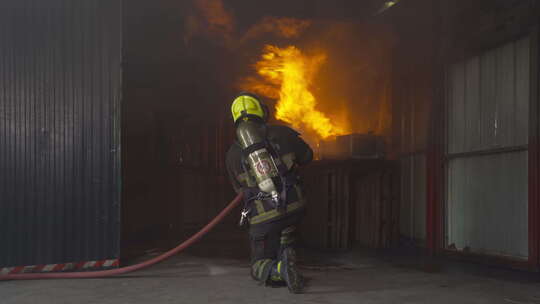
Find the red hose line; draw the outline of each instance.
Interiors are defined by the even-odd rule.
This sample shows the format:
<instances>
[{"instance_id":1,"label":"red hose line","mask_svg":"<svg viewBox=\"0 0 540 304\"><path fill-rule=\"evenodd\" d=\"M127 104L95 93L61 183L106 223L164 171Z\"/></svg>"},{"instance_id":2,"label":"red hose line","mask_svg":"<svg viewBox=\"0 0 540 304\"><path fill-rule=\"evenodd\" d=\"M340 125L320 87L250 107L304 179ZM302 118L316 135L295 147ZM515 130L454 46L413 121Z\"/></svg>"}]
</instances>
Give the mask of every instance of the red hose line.
<instances>
[{"instance_id":1,"label":"red hose line","mask_svg":"<svg viewBox=\"0 0 540 304\"><path fill-rule=\"evenodd\" d=\"M194 243L211 230L215 226L242 201L243 194L238 194L233 201L231 201L227 207L220 212L217 216L198 232L176 247L156 257L141 263L125 267L115 269L99 271L83 272L55 273L36 273L0 275L0 281L9 280L24 280L47 279L68 279L91 278L98 278L119 275L139 270L156 264L172 256L177 254Z\"/></svg>"}]
</instances>

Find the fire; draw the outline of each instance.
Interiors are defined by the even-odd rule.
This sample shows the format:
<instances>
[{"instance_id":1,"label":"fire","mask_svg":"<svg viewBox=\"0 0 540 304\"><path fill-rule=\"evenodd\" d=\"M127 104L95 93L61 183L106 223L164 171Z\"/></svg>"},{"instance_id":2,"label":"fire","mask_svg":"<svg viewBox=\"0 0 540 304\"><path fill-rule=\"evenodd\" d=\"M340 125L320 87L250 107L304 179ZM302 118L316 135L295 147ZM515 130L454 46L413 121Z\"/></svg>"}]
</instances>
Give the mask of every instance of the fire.
<instances>
[{"instance_id":1,"label":"fire","mask_svg":"<svg viewBox=\"0 0 540 304\"><path fill-rule=\"evenodd\" d=\"M260 60L255 64L255 68L264 81L259 81L255 78L248 78L244 83L245 88L265 96L279 99L276 105L275 118L285 122L296 128L314 131L320 138L324 139L334 136L346 134L344 129L336 125L322 112L316 109L317 101L310 89L313 79L320 67L326 61L326 55L322 53L310 56L304 54L296 46L290 46L283 48L267 45Z\"/></svg>"}]
</instances>

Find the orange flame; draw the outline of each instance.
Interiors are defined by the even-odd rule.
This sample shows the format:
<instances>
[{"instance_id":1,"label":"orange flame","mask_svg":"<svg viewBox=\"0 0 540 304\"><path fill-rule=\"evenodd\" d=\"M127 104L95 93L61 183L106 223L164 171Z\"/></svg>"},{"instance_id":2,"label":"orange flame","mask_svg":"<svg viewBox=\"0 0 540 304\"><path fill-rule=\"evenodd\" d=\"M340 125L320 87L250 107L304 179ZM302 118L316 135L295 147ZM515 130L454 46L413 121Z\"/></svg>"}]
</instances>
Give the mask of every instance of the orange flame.
<instances>
[{"instance_id":1,"label":"orange flame","mask_svg":"<svg viewBox=\"0 0 540 304\"><path fill-rule=\"evenodd\" d=\"M290 46L283 48L267 45L261 58L255 65L257 72L266 81L261 83L254 77L246 79L243 85L247 89L268 97L279 97L276 107L276 119L286 122L296 128L304 129L305 128L315 132L319 137L324 139L334 136L346 134L344 129L332 123L324 113L316 109L317 101L310 89L313 79L321 65L326 61L326 55L322 53L311 56L304 55L296 46Z\"/></svg>"}]
</instances>

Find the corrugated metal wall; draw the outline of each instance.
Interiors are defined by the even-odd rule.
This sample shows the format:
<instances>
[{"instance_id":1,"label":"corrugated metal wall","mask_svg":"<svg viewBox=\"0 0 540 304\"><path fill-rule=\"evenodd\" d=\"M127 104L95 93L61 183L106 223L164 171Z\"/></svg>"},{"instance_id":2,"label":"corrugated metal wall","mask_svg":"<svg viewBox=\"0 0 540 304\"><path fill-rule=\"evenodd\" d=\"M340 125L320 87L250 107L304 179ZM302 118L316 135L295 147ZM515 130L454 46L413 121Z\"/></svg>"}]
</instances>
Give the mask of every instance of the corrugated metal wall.
<instances>
[{"instance_id":1,"label":"corrugated metal wall","mask_svg":"<svg viewBox=\"0 0 540 304\"><path fill-rule=\"evenodd\" d=\"M403 236L422 242L426 239L426 161L425 152L401 158L401 189L400 222L400 231Z\"/></svg>"},{"instance_id":2,"label":"corrugated metal wall","mask_svg":"<svg viewBox=\"0 0 540 304\"><path fill-rule=\"evenodd\" d=\"M528 118L530 67L530 42L528 38L514 42L452 66L450 77L448 113L448 153L452 154L497 148L521 146L528 144Z\"/></svg>"},{"instance_id":3,"label":"corrugated metal wall","mask_svg":"<svg viewBox=\"0 0 540 304\"><path fill-rule=\"evenodd\" d=\"M527 187L527 151L523 152L496 154L479 157L459 158L450 162L448 170L448 229L447 233L448 243L457 249L463 249L467 247L472 251L476 252L501 255L507 255L526 258L528 254Z\"/></svg>"},{"instance_id":4,"label":"corrugated metal wall","mask_svg":"<svg viewBox=\"0 0 540 304\"><path fill-rule=\"evenodd\" d=\"M235 195L229 180L225 164L225 158L233 132L227 132L232 130L233 126L228 121L212 124L202 125L200 121L193 120L183 123L183 131L179 132L177 140L178 147L176 157L177 169L180 175L178 186L181 190L180 201L184 203L181 212L181 216L184 227L189 232L199 229L215 217ZM226 219L229 225L235 223L237 219L237 212Z\"/></svg>"},{"instance_id":5,"label":"corrugated metal wall","mask_svg":"<svg viewBox=\"0 0 540 304\"><path fill-rule=\"evenodd\" d=\"M404 81L398 90L396 98L399 102L399 111L395 112L399 119L399 140L401 185L400 224L400 234L405 237L417 241L420 245L424 242L426 235L426 150L429 119L429 108L428 104L429 100L426 95L429 90L425 87L419 87L416 82ZM417 74L413 77L419 77Z\"/></svg>"},{"instance_id":6,"label":"corrugated metal wall","mask_svg":"<svg viewBox=\"0 0 540 304\"><path fill-rule=\"evenodd\" d=\"M454 65L450 69L448 77L448 126L447 235L446 245L451 248L468 250L476 252L524 258L528 257L528 200L527 196L528 182L528 118L530 70L530 38L524 38Z\"/></svg>"},{"instance_id":7,"label":"corrugated metal wall","mask_svg":"<svg viewBox=\"0 0 540 304\"><path fill-rule=\"evenodd\" d=\"M426 228L427 222L427 211L428 183L427 179L428 165L428 151L432 141L433 117L436 77L435 67L437 66L436 43L440 36L436 26L438 19L436 12L439 1L416 0L408 4L389 11L388 21L393 23L398 43L393 49L392 71L393 75L392 109L393 113L394 129L393 150L400 162L401 199L399 223L402 240L407 242L412 240L414 245L422 247L426 244L426 236L430 228ZM411 13L417 17L414 22L410 22Z\"/></svg>"},{"instance_id":8,"label":"corrugated metal wall","mask_svg":"<svg viewBox=\"0 0 540 304\"><path fill-rule=\"evenodd\" d=\"M119 0L88 0L82 1L60 0L5 0L0 2L0 242L0 266L27 265L91 260L119 257L119 108L121 87L121 9Z\"/></svg>"}]
</instances>

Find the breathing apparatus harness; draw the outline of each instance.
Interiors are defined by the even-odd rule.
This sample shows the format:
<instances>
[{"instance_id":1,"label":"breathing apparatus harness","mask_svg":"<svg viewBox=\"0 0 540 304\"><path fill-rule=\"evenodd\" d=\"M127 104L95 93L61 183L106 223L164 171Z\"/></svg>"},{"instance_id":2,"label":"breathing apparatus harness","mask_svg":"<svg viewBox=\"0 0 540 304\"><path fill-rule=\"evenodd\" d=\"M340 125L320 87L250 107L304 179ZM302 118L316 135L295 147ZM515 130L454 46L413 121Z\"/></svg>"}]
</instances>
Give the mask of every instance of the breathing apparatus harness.
<instances>
[{"instance_id":1,"label":"breathing apparatus harness","mask_svg":"<svg viewBox=\"0 0 540 304\"><path fill-rule=\"evenodd\" d=\"M256 143L242 150L241 159L242 168L246 175L246 177L252 182L249 184L257 184L254 180L253 176L250 174L248 158L250 154L262 149L266 149L270 154L272 163L277 167L280 190L277 197L269 193L263 191L258 187L243 187L244 204L240 221L239 226L243 227L246 223L246 219L250 216L252 209L252 204L256 201L271 201L278 212L282 213L286 211L287 201L287 194L290 189L297 185L299 181L298 177L294 172L294 167L289 169L288 169L286 165L280 158L277 147L268 139L267 129L264 125L264 141Z\"/></svg>"},{"instance_id":2,"label":"breathing apparatus harness","mask_svg":"<svg viewBox=\"0 0 540 304\"><path fill-rule=\"evenodd\" d=\"M266 124L268 117L268 109L255 94L247 92L241 92L233 102L232 109L233 117L236 125L237 143L241 149L241 164L249 186L243 188L244 200L244 207L239 225L243 227L252 210L251 206L254 201L270 201L279 214L287 211L287 192L298 183L298 179L294 172L293 168L289 169L280 157L279 148L270 141Z\"/></svg>"}]
</instances>

